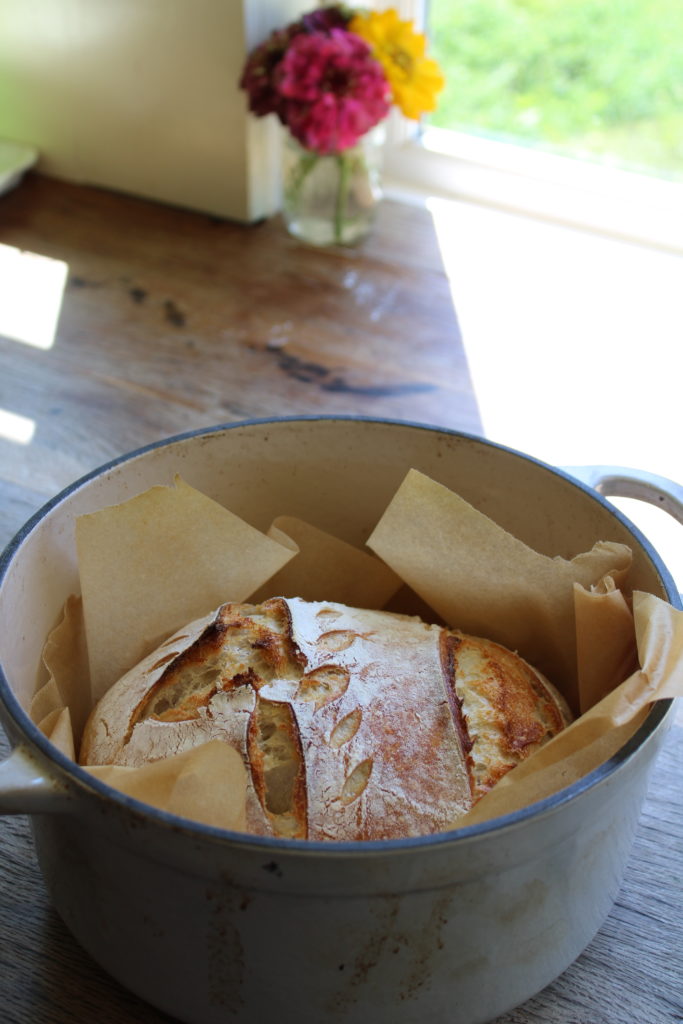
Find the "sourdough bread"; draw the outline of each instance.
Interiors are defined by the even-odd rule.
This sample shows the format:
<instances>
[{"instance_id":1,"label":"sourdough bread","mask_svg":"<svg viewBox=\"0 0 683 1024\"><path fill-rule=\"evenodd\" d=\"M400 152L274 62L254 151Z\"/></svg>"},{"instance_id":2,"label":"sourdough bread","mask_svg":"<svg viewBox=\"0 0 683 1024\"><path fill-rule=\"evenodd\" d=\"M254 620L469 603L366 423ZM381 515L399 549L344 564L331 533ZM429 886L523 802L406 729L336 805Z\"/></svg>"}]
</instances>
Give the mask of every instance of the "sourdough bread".
<instances>
[{"instance_id":1,"label":"sourdough bread","mask_svg":"<svg viewBox=\"0 0 683 1024\"><path fill-rule=\"evenodd\" d=\"M114 685L90 714L81 746L80 763L140 766L219 737L239 749L248 768L247 828L256 834L319 840L357 840L407 837L439 831L449 827L514 766L563 728L571 718L565 702L550 683L517 655L496 644L406 616L298 599L273 598L258 605L228 604L175 634Z\"/></svg>"}]
</instances>

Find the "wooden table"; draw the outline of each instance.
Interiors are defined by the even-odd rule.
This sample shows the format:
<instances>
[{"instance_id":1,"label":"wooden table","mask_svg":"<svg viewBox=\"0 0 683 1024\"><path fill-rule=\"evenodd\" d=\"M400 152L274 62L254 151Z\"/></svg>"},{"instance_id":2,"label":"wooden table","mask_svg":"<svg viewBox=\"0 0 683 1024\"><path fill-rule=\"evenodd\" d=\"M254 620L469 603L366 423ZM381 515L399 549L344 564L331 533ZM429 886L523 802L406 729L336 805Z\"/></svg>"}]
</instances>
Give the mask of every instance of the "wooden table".
<instances>
[{"instance_id":1,"label":"wooden table","mask_svg":"<svg viewBox=\"0 0 683 1024\"><path fill-rule=\"evenodd\" d=\"M103 191L30 176L18 189L0 198L0 244L68 265L20 257L25 271L50 269L67 274L54 343L42 348L0 333L0 409L24 419L4 421L24 439L0 439L0 549L36 508L70 482L114 456L178 432L246 418L318 413L364 415L404 419L482 433L457 322L429 214L418 207L385 202L372 237L360 249L320 251L301 246L285 235L277 219L249 228ZM683 1020L683 801L683 723L678 719L659 758L620 898L603 928L579 960L553 985L497 1024L659 1024ZM0 1020L5 1024L132 1024L157 1024L168 1019L113 983L76 944L48 903L32 850L28 821L19 817L0 819ZM12 264L20 258L13 250L0 249ZM23 303L42 302L34 288ZM0 317L9 299L0 300Z\"/></svg>"}]
</instances>

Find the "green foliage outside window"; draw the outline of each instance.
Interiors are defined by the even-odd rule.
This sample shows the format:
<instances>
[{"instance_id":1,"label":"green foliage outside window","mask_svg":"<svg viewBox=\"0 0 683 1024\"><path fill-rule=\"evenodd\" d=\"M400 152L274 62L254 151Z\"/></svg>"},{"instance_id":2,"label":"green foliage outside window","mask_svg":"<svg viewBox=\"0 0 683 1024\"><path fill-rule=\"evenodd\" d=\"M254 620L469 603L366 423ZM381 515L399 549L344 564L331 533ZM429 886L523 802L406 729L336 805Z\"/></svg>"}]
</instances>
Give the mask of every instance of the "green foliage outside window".
<instances>
[{"instance_id":1,"label":"green foliage outside window","mask_svg":"<svg viewBox=\"0 0 683 1024\"><path fill-rule=\"evenodd\" d=\"M572 155L608 160L612 164L683 179L683 0L431 0L429 15L431 49L446 74L447 84L436 113L428 119L432 125L534 144Z\"/></svg>"}]
</instances>

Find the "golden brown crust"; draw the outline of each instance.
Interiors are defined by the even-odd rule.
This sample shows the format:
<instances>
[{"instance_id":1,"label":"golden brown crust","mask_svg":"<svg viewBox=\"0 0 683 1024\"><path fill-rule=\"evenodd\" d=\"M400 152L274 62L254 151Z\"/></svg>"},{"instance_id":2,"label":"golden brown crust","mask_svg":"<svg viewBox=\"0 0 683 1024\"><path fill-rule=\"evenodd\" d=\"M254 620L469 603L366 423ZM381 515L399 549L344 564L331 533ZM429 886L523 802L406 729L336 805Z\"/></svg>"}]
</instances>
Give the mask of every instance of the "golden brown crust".
<instances>
[{"instance_id":1,"label":"golden brown crust","mask_svg":"<svg viewBox=\"0 0 683 1024\"><path fill-rule=\"evenodd\" d=\"M467 750L473 803L479 799L509 771L562 729L571 719L568 707L558 693L544 677L518 655L489 640L468 636L455 631L443 631L447 634L442 643L448 651L447 677L455 694Z\"/></svg>"},{"instance_id":2,"label":"golden brown crust","mask_svg":"<svg viewBox=\"0 0 683 1024\"><path fill-rule=\"evenodd\" d=\"M86 729L80 763L142 764L220 736L242 752L248 771L247 820L249 831L295 838L332 839L379 839L418 835L447 828L508 771L567 722L561 700L545 680L516 655L495 644L408 617L320 602L275 598L258 605L228 604L169 640L112 688L94 711Z\"/></svg>"}]
</instances>

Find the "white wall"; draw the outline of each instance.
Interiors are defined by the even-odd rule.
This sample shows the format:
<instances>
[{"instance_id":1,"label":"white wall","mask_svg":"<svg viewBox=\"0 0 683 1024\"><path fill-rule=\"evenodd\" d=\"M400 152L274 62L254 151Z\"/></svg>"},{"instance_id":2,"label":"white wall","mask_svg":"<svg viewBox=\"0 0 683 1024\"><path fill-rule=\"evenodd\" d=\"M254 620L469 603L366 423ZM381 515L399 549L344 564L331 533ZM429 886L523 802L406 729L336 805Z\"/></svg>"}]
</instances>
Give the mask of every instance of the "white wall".
<instances>
[{"instance_id":1,"label":"white wall","mask_svg":"<svg viewBox=\"0 0 683 1024\"><path fill-rule=\"evenodd\" d=\"M273 27L282 25L313 4L301 0L3 0L0 27L0 137L35 145L40 153L38 171L80 183L98 185L246 222L274 212L279 202L279 133L272 119L256 119L247 114L246 97L236 84L247 52Z\"/></svg>"}]
</instances>

